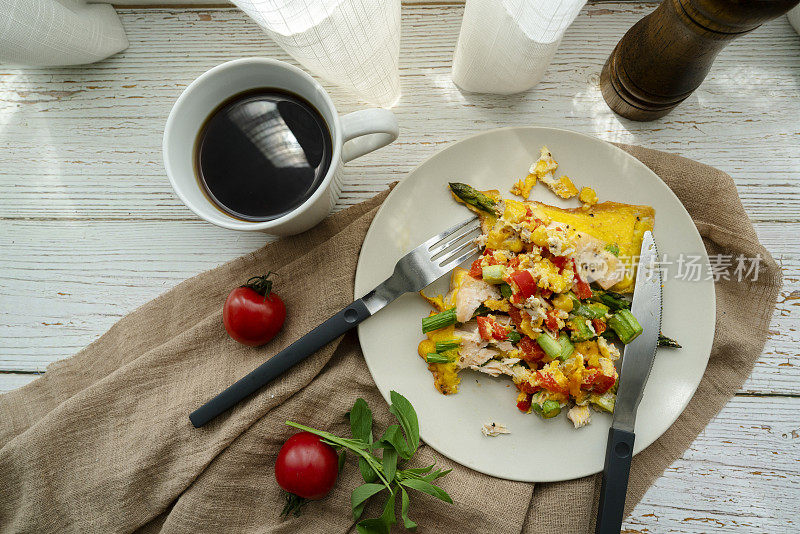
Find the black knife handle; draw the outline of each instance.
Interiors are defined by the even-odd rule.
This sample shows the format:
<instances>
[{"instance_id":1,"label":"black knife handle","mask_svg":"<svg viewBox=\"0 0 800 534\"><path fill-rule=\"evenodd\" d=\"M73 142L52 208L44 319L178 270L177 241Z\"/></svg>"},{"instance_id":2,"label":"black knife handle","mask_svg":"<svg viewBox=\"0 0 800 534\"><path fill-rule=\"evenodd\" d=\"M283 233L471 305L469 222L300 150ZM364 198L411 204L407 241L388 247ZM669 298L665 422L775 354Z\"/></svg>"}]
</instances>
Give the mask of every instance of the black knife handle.
<instances>
[{"instance_id":1,"label":"black knife handle","mask_svg":"<svg viewBox=\"0 0 800 534\"><path fill-rule=\"evenodd\" d=\"M595 534L619 534L621 529L634 444L635 433L610 427L599 501Z\"/></svg>"},{"instance_id":2,"label":"black knife handle","mask_svg":"<svg viewBox=\"0 0 800 534\"><path fill-rule=\"evenodd\" d=\"M269 382L335 339L356 326L371 315L362 299L358 299L271 358L190 414L189 418L194 427L199 428L258 390Z\"/></svg>"}]
</instances>

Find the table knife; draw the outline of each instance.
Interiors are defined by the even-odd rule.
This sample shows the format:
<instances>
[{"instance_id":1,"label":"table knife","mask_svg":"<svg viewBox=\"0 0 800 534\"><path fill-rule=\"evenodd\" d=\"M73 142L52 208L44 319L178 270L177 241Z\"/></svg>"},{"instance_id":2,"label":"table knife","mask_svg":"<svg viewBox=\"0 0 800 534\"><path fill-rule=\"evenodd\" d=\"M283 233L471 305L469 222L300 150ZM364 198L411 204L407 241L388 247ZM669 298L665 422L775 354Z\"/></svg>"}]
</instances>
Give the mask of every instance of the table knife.
<instances>
[{"instance_id":1,"label":"table knife","mask_svg":"<svg viewBox=\"0 0 800 534\"><path fill-rule=\"evenodd\" d=\"M643 328L643 332L624 348L616 400L611 427L609 431L595 532L597 534L620 533L622 522L635 436L635 422L638 406L654 360L661 326L662 302L662 280L660 271L657 267L657 249L651 231L644 232L631 311Z\"/></svg>"}]
</instances>

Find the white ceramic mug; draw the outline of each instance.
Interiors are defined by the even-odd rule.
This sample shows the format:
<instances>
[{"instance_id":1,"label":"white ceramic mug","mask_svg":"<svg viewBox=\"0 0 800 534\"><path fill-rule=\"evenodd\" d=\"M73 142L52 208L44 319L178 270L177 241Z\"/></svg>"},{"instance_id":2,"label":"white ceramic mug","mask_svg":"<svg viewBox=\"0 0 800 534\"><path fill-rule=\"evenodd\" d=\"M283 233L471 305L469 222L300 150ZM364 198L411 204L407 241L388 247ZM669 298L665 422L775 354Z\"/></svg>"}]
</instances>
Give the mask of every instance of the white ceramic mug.
<instances>
[{"instance_id":1,"label":"white ceramic mug","mask_svg":"<svg viewBox=\"0 0 800 534\"><path fill-rule=\"evenodd\" d=\"M204 73L190 84L178 98L167 119L162 146L165 169L175 191L185 204L200 217L221 227L238 230L260 231L279 236L293 235L304 231L319 223L330 213L341 193L343 164L388 144L398 138L398 125L394 114L384 109L365 109L340 117L328 93L307 73L285 62L266 58L244 58L221 64ZM194 165L194 145L203 124L208 117L223 101L239 93L255 88L271 88L280 89L302 96L319 111L328 126L333 149L330 167L324 179L310 197L292 211L276 219L258 222L241 220L225 213L208 199L196 175Z\"/></svg>"}]
</instances>

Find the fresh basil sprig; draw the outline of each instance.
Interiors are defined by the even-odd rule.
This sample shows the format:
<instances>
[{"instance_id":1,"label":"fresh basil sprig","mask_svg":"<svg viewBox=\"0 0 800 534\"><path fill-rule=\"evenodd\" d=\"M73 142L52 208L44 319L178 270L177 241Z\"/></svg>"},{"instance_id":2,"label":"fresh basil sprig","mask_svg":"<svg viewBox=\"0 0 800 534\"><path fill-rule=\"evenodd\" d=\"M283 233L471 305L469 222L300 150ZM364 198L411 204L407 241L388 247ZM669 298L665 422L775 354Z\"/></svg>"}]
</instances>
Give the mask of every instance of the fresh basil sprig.
<instances>
[{"instance_id":1,"label":"fresh basil sprig","mask_svg":"<svg viewBox=\"0 0 800 534\"><path fill-rule=\"evenodd\" d=\"M371 411L364 399L358 398L349 413L352 438L343 438L287 420L287 425L318 435L329 444L344 451L349 450L358 456L360 472L365 483L354 489L351 495L352 514L359 534L388 534L396 521L396 498L400 493L400 512L404 528L414 531L418 524L409 518L410 499L408 490L416 490L449 503L454 502L444 489L432 483L437 479L449 474L450 470L434 469L435 464L420 468L399 469L398 462L411 459L419 446L419 425L417 415L411 403L396 391L390 391L390 411L396 418L399 424L390 425L376 442L372 430L373 420ZM369 499L385 491L389 494L380 517L359 520ZM374 453L382 449L381 457Z\"/></svg>"}]
</instances>

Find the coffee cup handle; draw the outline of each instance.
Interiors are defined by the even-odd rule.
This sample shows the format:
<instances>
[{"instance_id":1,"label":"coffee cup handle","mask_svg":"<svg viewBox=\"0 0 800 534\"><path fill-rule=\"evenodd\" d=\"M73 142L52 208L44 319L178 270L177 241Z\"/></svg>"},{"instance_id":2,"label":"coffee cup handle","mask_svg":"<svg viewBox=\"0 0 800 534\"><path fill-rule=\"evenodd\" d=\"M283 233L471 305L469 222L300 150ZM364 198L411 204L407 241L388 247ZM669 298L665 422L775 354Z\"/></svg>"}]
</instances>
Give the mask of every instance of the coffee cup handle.
<instances>
[{"instance_id":1,"label":"coffee cup handle","mask_svg":"<svg viewBox=\"0 0 800 534\"><path fill-rule=\"evenodd\" d=\"M347 114L340 119L343 141L341 160L345 163L385 146L396 140L399 134L399 129L396 117L391 111L384 109L364 109Z\"/></svg>"}]
</instances>

